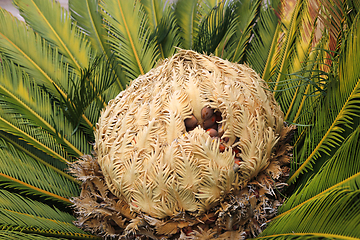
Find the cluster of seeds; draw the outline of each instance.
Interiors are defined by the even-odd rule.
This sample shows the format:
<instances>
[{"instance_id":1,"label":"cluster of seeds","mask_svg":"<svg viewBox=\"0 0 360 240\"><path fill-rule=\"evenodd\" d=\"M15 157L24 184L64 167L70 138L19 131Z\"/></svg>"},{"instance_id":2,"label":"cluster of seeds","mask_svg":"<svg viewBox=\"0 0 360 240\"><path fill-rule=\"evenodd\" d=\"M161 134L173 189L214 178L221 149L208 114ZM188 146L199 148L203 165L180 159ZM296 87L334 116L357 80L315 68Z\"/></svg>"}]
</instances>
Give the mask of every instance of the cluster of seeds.
<instances>
[{"instance_id":1,"label":"cluster of seeds","mask_svg":"<svg viewBox=\"0 0 360 240\"><path fill-rule=\"evenodd\" d=\"M185 119L184 123L186 127L187 132L194 130L198 126L202 127L212 138L220 140L219 149L220 152L224 152L227 147L229 147L228 143L229 141L229 137L222 138L224 131L224 127L222 123L222 115L219 110L215 110L209 107L204 107L201 111L201 117L202 121L198 121L194 115L192 114L189 118ZM234 170L237 171L240 164L243 160L242 160L240 155L241 151L239 147L235 146L232 150L234 154ZM235 142L238 142L238 137Z\"/></svg>"}]
</instances>

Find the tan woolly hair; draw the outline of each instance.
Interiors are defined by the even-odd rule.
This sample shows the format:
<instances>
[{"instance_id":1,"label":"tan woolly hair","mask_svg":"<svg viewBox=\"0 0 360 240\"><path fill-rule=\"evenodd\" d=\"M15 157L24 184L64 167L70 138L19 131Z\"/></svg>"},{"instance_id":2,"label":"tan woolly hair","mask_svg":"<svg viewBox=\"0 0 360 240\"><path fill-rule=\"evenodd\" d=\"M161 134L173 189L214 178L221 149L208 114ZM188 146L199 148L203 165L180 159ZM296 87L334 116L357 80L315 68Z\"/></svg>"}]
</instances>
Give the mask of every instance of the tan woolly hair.
<instances>
[{"instance_id":1,"label":"tan woolly hair","mask_svg":"<svg viewBox=\"0 0 360 240\"><path fill-rule=\"evenodd\" d=\"M95 150L99 164L108 186L112 193L129 204L131 211L144 213L157 218L171 217L185 211L197 216L209 210L231 192L239 190L270 164L274 146L278 142L283 126L283 114L267 86L252 69L244 65L231 63L218 57L202 55L191 51L180 50L178 54L164 61L156 68L134 80L128 88L111 101L103 112L97 125ZM211 109L215 118L216 138L206 131L207 119L203 117L204 109ZM271 172L273 176L279 175L280 167L275 165ZM194 126L187 125L187 120L195 119Z\"/></svg>"}]
</instances>

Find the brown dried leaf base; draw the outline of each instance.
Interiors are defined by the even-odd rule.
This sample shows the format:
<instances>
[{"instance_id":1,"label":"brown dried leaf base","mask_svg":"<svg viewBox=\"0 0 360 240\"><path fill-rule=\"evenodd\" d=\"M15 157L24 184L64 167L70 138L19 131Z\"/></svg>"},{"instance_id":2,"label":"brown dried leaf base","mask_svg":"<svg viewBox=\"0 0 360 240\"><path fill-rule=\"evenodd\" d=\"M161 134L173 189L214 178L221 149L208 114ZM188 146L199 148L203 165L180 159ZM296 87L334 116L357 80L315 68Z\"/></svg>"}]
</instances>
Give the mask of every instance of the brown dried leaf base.
<instances>
[{"instance_id":1,"label":"brown dried leaf base","mask_svg":"<svg viewBox=\"0 0 360 240\"><path fill-rule=\"evenodd\" d=\"M83 182L80 196L72 199L78 218L75 223L77 226L106 238L127 239L243 239L257 236L265 227L269 220L275 216L278 208L284 201L279 191L286 185L285 180L288 176L292 148L288 143L296 127L284 127L280 140L275 148L268 167L262 171L244 187L238 191L234 191L224 199L220 200L216 206L210 211L200 217L196 217L189 212L182 212L170 218L158 219L140 212L134 212L126 202L113 195L108 188L95 156L85 155L71 166L70 170Z\"/></svg>"}]
</instances>

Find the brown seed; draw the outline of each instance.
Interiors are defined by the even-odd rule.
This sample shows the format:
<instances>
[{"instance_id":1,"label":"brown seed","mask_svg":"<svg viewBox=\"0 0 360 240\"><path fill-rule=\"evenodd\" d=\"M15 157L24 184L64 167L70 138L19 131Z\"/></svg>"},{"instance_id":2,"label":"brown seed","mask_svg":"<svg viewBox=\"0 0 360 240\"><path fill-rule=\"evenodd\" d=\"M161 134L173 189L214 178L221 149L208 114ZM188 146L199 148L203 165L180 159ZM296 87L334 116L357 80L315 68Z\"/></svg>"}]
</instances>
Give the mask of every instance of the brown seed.
<instances>
[{"instance_id":1,"label":"brown seed","mask_svg":"<svg viewBox=\"0 0 360 240\"><path fill-rule=\"evenodd\" d=\"M216 130L216 132L218 128L218 124L216 123L214 123L214 124L207 128L206 130L211 128Z\"/></svg>"},{"instance_id":2,"label":"brown seed","mask_svg":"<svg viewBox=\"0 0 360 240\"><path fill-rule=\"evenodd\" d=\"M202 119L206 120L210 118L214 115L214 110L208 107L204 107L201 111L201 115Z\"/></svg>"},{"instance_id":3,"label":"brown seed","mask_svg":"<svg viewBox=\"0 0 360 240\"><path fill-rule=\"evenodd\" d=\"M191 128L186 127L186 132L189 132L195 129L195 127Z\"/></svg>"},{"instance_id":4,"label":"brown seed","mask_svg":"<svg viewBox=\"0 0 360 240\"><path fill-rule=\"evenodd\" d=\"M185 126L188 128L192 128L196 127L196 126L198 122L194 115L191 115L191 117L186 119L185 119L184 123L185 121Z\"/></svg>"},{"instance_id":5,"label":"brown seed","mask_svg":"<svg viewBox=\"0 0 360 240\"><path fill-rule=\"evenodd\" d=\"M212 128L210 128L205 131L212 137L217 137L218 136L218 132L214 129Z\"/></svg>"},{"instance_id":6,"label":"brown seed","mask_svg":"<svg viewBox=\"0 0 360 240\"><path fill-rule=\"evenodd\" d=\"M208 119L203 122L203 127L204 129L208 129L210 127L215 123L216 118L217 117L213 116L212 117Z\"/></svg>"}]
</instances>

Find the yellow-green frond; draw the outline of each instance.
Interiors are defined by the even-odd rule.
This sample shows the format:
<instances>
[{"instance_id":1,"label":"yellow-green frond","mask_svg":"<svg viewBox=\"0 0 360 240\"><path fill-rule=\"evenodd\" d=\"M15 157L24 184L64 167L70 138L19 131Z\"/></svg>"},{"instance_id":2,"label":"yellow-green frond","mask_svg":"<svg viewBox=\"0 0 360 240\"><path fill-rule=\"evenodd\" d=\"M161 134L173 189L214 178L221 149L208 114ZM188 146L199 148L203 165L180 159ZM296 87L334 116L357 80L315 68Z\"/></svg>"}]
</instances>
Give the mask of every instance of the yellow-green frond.
<instances>
[{"instance_id":1,"label":"yellow-green frond","mask_svg":"<svg viewBox=\"0 0 360 240\"><path fill-rule=\"evenodd\" d=\"M344 239L360 239L360 231L357 230L360 228L360 209L358 206L360 203L360 191L351 191L344 189L337 189L312 200L299 208L272 221L262 234L256 239L285 239L298 237L299 238L304 237L312 239L317 238Z\"/></svg>"},{"instance_id":2,"label":"yellow-green frond","mask_svg":"<svg viewBox=\"0 0 360 240\"><path fill-rule=\"evenodd\" d=\"M69 12L61 7L59 2L54 1L30 0L32 1L15 0L14 2L19 9L21 14L29 25L44 38L58 48L60 53L65 56L66 61L75 69L79 70L84 67L87 67L90 61L90 55L91 51L90 46L84 34L81 33L72 21Z\"/></svg>"},{"instance_id":3,"label":"yellow-green frond","mask_svg":"<svg viewBox=\"0 0 360 240\"><path fill-rule=\"evenodd\" d=\"M149 39L150 32L147 26L147 19L140 3L136 1L125 1L115 0L117 1L103 0L100 5L102 10L103 17L109 27L109 33L108 40L112 50L119 59L125 71L128 81L132 80L139 76L149 71L154 65L159 57L156 48L155 42Z\"/></svg>"},{"instance_id":4,"label":"yellow-green frond","mask_svg":"<svg viewBox=\"0 0 360 240\"><path fill-rule=\"evenodd\" d=\"M22 231L27 233L31 233L48 236L73 239L96 238L74 226L72 223L75 219L69 214L56 209L42 203L25 198L13 193L4 190L0 190L1 201L0 202L0 227L3 229Z\"/></svg>"}]
</instances>

